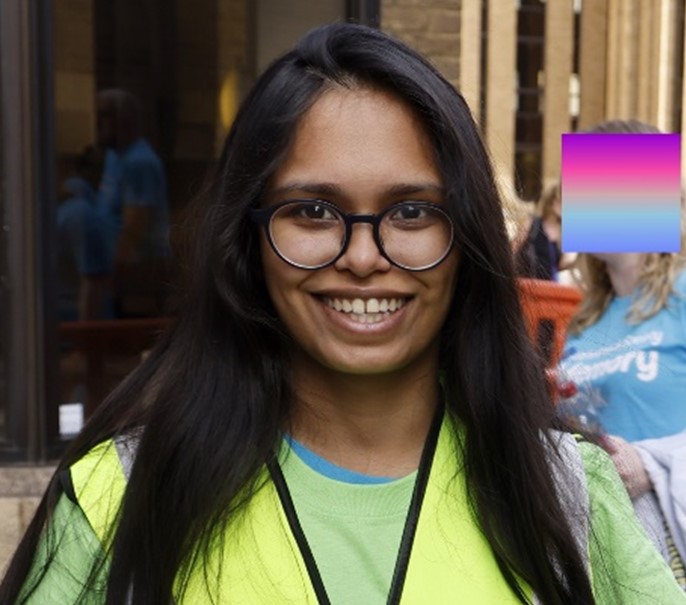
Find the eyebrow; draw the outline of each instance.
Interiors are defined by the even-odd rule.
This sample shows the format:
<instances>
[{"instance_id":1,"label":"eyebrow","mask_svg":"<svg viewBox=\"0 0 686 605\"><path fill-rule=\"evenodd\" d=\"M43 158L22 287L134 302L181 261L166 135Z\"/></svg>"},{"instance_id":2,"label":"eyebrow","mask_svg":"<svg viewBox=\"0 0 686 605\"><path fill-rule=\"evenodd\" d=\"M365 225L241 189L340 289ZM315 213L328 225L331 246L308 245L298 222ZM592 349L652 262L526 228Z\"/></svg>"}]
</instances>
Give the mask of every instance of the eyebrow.
<instances>
[{"instance_id":1,"label":"eyebrow","mask_svg":"<svg viewBox=\"0 0 686 605\"><path fill-rule=\"evenodd\" d=\"M344 192L342 188L336 184L323 182L292 182L276 188L269 192L270 196L277 196L291 193L296 191L310 193L315 195L334 196L344 196ZM385 191L386 194L395 196L410 195L425 192L430 192L444 195L445 191L444 188L432 182L426 182L424 183L401 183L393 185Z\"/></svg>"}]
</instances>

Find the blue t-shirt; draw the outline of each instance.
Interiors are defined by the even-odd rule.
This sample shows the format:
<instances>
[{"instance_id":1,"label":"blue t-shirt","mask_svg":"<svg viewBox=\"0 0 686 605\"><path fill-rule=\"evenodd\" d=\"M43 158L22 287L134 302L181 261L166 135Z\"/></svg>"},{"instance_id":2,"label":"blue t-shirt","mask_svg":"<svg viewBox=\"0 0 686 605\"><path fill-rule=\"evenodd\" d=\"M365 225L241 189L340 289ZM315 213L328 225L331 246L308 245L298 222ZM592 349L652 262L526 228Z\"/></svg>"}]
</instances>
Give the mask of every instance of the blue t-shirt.
<instances>
[{"instance_id":1,"label":"blue t-shirt","mask_svg":"<svg viewBox=\"0 0 686 605\"><path fill-rule=\"evenodd\" d=\"M674 291L665 307L654 316L638 324L630 325L626 320L632 301L632 296L615 297L599 320L579 334L568 338L561 364L562 375L577 383L582 389L589 386L596 390L604 403L597 412L603 429L610 434L617 435L631 441L668 436L686 429L686 271L676 279Z\"/></svg>"},{"instance_id":2,"label":"blue t-shirt","mask_svg":"<svg viewBox=\"0 0 686 605\"><path fill-rule=\"evenodd\" d=\"M292 451L309 467L321 475L334 480L341 482L353 484L378 484L389 483L395 479L391 477L369 475L341 467L332 463L314 452L287 434L285 438Z\"/></svg>"},{"instance_id":3,"label":"blue t-shirt","mask_svg":"<svg viewBox=\"0 0 686 605\"><path fill-rule=\"evenodd\" d=\"M105 156L103 172L98 195L98 208L108 227L110 249L113 255L122 228L124 208L128 206L142 207L152 209L152 219L144 240L138 252L138 260L153 258L162 258L169 255L169 218L166 179L162 162L145 139L139 138L121 153L108 149Z\"/></svg>"}]
</instances>

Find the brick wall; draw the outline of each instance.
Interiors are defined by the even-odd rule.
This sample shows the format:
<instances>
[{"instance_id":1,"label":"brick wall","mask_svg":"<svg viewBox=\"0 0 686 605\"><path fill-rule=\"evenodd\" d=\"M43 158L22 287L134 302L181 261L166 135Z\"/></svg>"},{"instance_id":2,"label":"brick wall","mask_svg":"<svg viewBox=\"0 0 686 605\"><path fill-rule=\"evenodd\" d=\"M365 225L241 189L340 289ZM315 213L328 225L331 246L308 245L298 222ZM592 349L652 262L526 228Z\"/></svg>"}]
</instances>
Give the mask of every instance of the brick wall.
<instances>
[{"instance_id":1,"label":"brick wall","mask_svg":"<svg viewBox=\"0 0 686 605\"><path fill-rule=\"evenodd\" d=\"M443 74L450 82L457 86L459 78L459 42L460 20L460 0L381 0L381 29L400 39L426 56Z\"/></svg>"}]
</instances>

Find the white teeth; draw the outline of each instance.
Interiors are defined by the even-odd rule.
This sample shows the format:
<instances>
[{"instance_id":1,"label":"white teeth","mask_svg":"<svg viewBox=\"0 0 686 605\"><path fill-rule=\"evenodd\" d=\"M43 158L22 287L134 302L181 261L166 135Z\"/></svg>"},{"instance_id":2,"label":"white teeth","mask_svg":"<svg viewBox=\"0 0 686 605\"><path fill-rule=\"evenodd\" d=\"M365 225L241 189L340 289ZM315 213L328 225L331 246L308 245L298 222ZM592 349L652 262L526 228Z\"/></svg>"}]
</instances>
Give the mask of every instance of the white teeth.
<instances>
[{"instance_id":1,"label":"white teeth","mask_svg":"<svg viewBox=\"0 0 686 605\"><path fill-rule=\"evenodd\" d=\"M361 314L365 313L365 304L363 300L358 298L357 298L352 301L352 312L356 314Z\"/></svg>"},{"instance_id":2,"label":"white teeth","mask_svg":"<svg viewBox=\"0 0 686 605\"><path fill-rule=\"evenodd\" d=\"M384 317L384 315L380 313L372 314L358 314L352 313L348 315L352 320L359 323L370 324L381 322Z\"/></svg>"},{"instance_id":3,"label":"white teeth","mask_svg":"<svg viewBox=\"0 0 686 605\"><path fill-rule=\"evenodd\" d=\"M392 313L404 306L406 299L396 298L384 299L371 298L365 301L360 298L351 299L325 298L324 300L327 305L337 311L349 314L352 319L361 323L374 323L382 320L385 315Z\"/></svg>"}]
</instances>

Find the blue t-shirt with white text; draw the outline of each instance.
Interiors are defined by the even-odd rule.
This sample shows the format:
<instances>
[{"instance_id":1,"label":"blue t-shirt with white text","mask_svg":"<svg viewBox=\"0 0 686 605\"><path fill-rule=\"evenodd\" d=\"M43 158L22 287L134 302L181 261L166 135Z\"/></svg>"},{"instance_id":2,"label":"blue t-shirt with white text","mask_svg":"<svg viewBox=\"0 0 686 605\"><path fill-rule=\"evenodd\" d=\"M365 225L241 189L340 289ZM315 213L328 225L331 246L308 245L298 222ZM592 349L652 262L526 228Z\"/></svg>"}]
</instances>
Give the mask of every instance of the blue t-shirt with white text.
<instances>
[{"instance_id":1,"label":"blue t-shirt with white text","mask_svg":"<svg viewBox=\"0 0 686 605\"><path fill-rule=\"evenodd\" d=\"M561 370L564 377L574 381L582 389L589 387L594 388L605 403L598 411L600 423L605 431L631 441L668 436L686 429L686 271L678 279L666 307L652 317L636 325L630 325L626 320L632 301L632 296L614 298L599 320L579 334L568 338L561 364Z\"/></svg>"}]
</instances>

